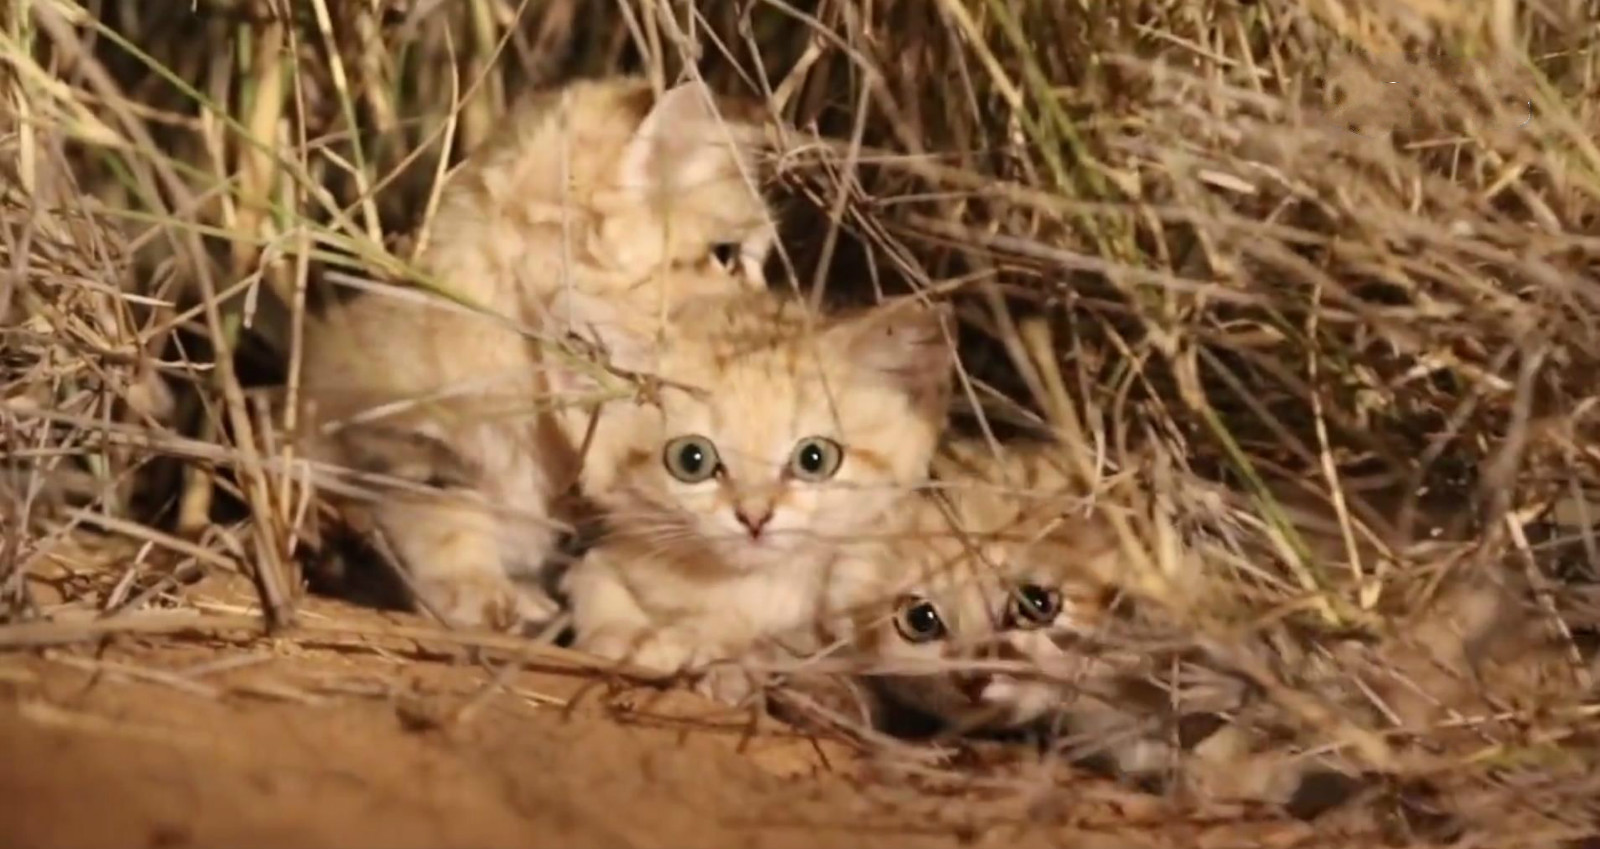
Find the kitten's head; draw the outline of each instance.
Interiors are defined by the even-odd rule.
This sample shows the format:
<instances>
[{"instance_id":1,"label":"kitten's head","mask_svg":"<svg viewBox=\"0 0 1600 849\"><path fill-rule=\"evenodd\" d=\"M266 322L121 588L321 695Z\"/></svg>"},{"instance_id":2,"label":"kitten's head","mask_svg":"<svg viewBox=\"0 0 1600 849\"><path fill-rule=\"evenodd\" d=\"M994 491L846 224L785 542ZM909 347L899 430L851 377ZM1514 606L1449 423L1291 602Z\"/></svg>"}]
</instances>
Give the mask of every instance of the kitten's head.
<instances>
[{"instance_id":1,"label":"kitten's head","mask_svg":"<svg viewBox=\"0 0 1600 849\"><path fill-rule=\"evenodd\" d=\"M667 267L734 276L756 289L764 286L763 265L776 237L770 210L759 188L765 176L757 155L763 143L764 113L759 105L739 98L717 96L702 84L690 82L675 86L638 113L643 115L593 196L599 218L588 249L595 259L632 278L652 270ZM647 86L636 92L636 98L651 96Z\"/></svg>"},{"instance_id":2,"label":"kitten's head","mask_svg":"<svg viewBox=\"0 0 1600 849\"><path fill-rule=\"evenodd\" d=\"M1093 657L1073 647L1079 638L1100 628L1117 602L1109 588L1095 577L1104 558L1116 557L1116 539L1096 521L1060 517L1038 504L993 492L951 490L948 497L948 517L932 523L948 535L926 541L914 580L892 595L861 636L864 650L879 663L904 666L904 673L890 671L876 679L889 698L960 730L1016 728L1057 711L1069 691L1062 679L1095 672ZM1007 663L1046 673L1046 677L980 667L984 663Z\"/></svg>"},{"instance_id":3,"label":"kitten's head","mask_svg":"<svg viewBox=\"0 0 1600 849\"><path fill-rule=\"evenodd\" d=\"M658 376L662 381L653 404L613 404L603 412L584 466L584 490L604 509L612 532L680 553L709 570L745 571L785 567L799 558L830 554L842 543L882 535L885 517L923 479L944 422L952 362L943 311L912 301L892 302L852 316L823 317L810 314L801 303L762 291L686 298L656 327L606 301L574 294L562 298L576 331L592 330L616 367Z\"/></svg>"}]
</instances>

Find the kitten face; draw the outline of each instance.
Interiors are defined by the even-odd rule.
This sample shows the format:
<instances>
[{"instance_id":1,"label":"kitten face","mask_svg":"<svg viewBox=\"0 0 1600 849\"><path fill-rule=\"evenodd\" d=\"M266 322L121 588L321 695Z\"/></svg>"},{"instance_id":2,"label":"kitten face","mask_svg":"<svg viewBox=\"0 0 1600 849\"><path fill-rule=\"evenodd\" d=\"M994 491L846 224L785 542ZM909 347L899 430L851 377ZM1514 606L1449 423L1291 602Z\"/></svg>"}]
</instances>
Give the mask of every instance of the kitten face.
<instances>
[{"instance_id":1,"label":"kitten face","mask_svg":"<svg viewBox=\"0 0 1600 849\"><path fill-rule=\"evenodd\" d=\"M883 663L908 662L907 674L884 674L879 683L891 698L962 729L1019 727L1058 710L1071 689L1067 680L1093 672L1093 659L1072 649L1077 637L1095 631L1112 603L1103 587L1080 568L1088 558L1112 556L1116 543L1100 527L1088 521L1027 516L1022 508L995 494L953 496L969 545L953 539L935 548L946 553L916 582L894 598L886 617L867 634L871 652ZM1043 671L1048 678L973 667L975 662L1008 662Z\"/></svg>"},{"instance_id":2,"label":"kitten face","mask_svg":"<svg viewBox=\"0 0 1600 849\"><path fill-rule=\"evenodd\" d=\"M762 142L760 109L735 98L717 97L699 85L685 84L669 90L650 107L595 195L595 206L601 218L591 237L590 254L631 278L662 267L738 275L755 289L764 286L762 266L776 237L769 209L759 190L762 173L756 154Z\"/></svg>"},{"instance_id":3,"label":"kitten face","mask_svg":"<svg viewBox=\"0 0 1600 849\"><path fill-rule=\"evenodd\" d=\"M907 303L883 307L852 318L808 322L799 305L763 292L690 299L673 312L657 343L644 342L645 333L619 334L615 325L608 329L614 361L658 375L666 384L655 407L637 407L619 417L610 433L599 435L585 471L585 487L607 512L613 533L690 555L680 559L710 571L748 572L781 568L799 558L828 555L846 541L870 539L883 517L924 475L941 425L950 362L938 312Z\"/></svg>"},{"instance_id":4,"label":"kitten face","mask_svg":"<svg viewBox=\"0 0 1600 849\"><path fill-rule=\"evenodd\" d=\"M765 110L743 99L718 95L696 82L674 86L658 97L644 78L623 77L576 81L536 95L506 117L506 126L476 151L446 185L429 241L430 263L456 289L481 302L526 289L540 302L553 290L568 286L616 294L651 289L655 277L668 271L721 278L731 286L765 287L762 266L775 239L775 226L761 187L771 175L761 156L767 125Z\"/></svg>"}]
</instances>

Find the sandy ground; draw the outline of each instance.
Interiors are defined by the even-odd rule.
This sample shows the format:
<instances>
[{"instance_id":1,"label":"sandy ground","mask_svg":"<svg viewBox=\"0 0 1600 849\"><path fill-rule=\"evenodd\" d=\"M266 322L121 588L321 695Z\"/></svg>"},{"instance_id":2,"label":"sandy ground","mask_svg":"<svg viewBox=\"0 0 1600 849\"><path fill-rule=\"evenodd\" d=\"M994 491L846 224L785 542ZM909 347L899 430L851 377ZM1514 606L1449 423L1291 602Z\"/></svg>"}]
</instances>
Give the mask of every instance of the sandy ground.
<instances>
[{"instance_id":1,"label":"sandy ground","mask_svg":"<svg viewBox=\"0 0 1600 849\"><path fill-rule=\"evenodd\" d=\"M665 691L541 665L508 665L410 640L316 633L270 638L210 630L198 634L132 635L0 653L0 844L22 847L601 847L1294 846L1342 845L1325 828L1240 812L1225 816L1178 812L1168 802L1082 776L961 782L895 773L841 741L814 739L767 718L718 708L680 690ZM314 601L310 621L418 627L419 620Z\"/></svg>"}]
</instances>

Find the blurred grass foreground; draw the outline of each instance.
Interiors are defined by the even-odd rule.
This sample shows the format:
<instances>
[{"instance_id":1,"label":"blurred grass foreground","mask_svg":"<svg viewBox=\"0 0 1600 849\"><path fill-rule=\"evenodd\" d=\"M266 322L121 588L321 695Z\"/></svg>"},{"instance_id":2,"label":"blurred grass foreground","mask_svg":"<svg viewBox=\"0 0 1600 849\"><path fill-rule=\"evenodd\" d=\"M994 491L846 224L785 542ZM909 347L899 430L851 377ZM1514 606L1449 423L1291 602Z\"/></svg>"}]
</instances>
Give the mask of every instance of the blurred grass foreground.
<instances>
[{"instance_id":1,"label":"blurred grass foreground","mask_svg":"<svg viewBox=\"0 0 1600 849\"><path fill-rule=\"evenodd\" d=\"M1205 592L1187 598L1161 589L1159 556L1140 586L1208 634L1254 629L1276 650L1252 666L1306 746L1339 751L1386 782L1394 840L1449 840L1494 827L1528 845L1591 833L1597 824L1595 644L1600 641L1600 499L1600 4L1590 0L1191 0L203 0L163 2L16 0L0 13L0 334L0 649L42 643L38 623L73 623L79 638L111 632L116 614L180 606L184 584L217 569L251 576L266 625L291 622L321 510L287 443L304 316L351 279L408 280L411 250L445 172L485 140L515 97L577 77L631 71L668 85L693 71L719 90L764 100L783 128L778 183L785 245L774 276L855 303L914 290L957 303L963 325L962 422L992 429L1049 429L1107 480L1128 473L1208 549ZM1454 831L1421 835L1411 786L1453 792ZM1510 587L1516 614L1476 618L1449 605L1472 586ZM69 542L106 564L61 575L50 566ZM1506 652L1531 632L1554 660L1534 664Z\"/></svg>"}]
</instances>

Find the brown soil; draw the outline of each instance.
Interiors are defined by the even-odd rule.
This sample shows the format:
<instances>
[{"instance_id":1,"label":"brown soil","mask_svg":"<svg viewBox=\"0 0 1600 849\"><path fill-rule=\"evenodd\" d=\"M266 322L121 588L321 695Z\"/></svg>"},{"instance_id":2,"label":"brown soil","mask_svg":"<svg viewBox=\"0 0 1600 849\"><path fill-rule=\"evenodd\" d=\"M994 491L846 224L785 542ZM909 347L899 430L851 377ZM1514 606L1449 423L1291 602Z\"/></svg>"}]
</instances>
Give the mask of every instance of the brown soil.
<instances>
[{"instance_id":1,"label":"brown soil","mask_svg":"<svg viewBox=\"0 0 1600 849\"><path fill-rule=\"evenodd\" d=\"M123 634L0 655L0 843L30 847L365 847L1014 846L1329 845L1304 824L1275 819L1180 815L1167 802L1079 776L1015 786L953 786L949 779L894 777L842 742L813 739L766 718L720 709L680 690L662 691L535 663L508 665L472 657L472 652L393 638L393 628L421 622L317 600L304 607L306 622L354 623L344 634L303 631L272 639L209 627L186 635ZM386 640L361 637L362 623L392 632Z\"/></svg>"}]
</instances>

